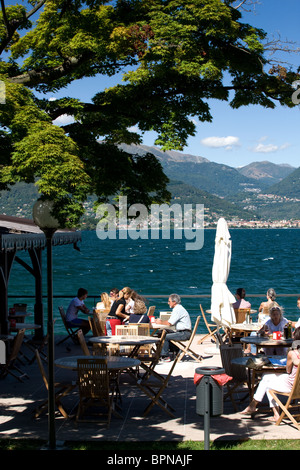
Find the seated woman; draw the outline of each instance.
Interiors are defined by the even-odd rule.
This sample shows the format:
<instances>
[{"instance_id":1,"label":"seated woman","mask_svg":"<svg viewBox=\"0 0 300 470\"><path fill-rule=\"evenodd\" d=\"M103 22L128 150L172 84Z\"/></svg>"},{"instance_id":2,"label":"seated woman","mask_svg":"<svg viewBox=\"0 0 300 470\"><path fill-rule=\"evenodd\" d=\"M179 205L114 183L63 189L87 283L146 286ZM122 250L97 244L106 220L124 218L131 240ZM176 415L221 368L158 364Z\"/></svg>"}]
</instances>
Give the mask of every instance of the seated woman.
<instances>
[{"instance_id":1,"label":"seated woman","mask_svg":"<svg viewBox=\"0 0 300 470\"><path fill-rule=\"evenodd\" d=\"M275 301L276 297L276 293L274 289L273 288L269 288L266 295L267 299L267 301L261 303L258 310L259 310L259 313L261 313L269 308L274 306L278 306L278 303Z\"/></svg>"},{"instance_id":2,"label":"seated woman","mask_svg":"<svg viewBox=\"0 0 300 470\"><path fill-rule=\"evenodd\" d=\"M289 393L292 389L297 369L299 367L300 359L300 328L296 328L294 335L294 341L290 350L287 355L286 373L267 373L263 375L261 380L251 402L247 408L240 413L244 415L254 415L257 411L257 404L262 401L265 394L267 394L270 406L273 411L273 416L268 420L276 422L279 418L279 410L274 399L269 392L270 389L285 393Z\"/></svg>"},{"instance_id":3,"label":"seated woman","mask_svg":"<svg viewBox=\"0 0 300 470\"><path fill-rule=\"evenodd\" d=\"M279 331L283 333L285 325L289 323L287 319L283 317L283 309L279 306L272 306L269 311L270 318L264 323L263 327L259 330L258 334L263 336L275 332ZM280 348L276 346L274 349L268 347L268 355L285 355L287 351L287 348Z\"/></svg>"},{"instance_id":4,"label":"seated woman","mask_svg":"<svg viewBox=\"0 0 300 470\"><path fill-rule=\"evenodd\" d=\"M126 303L125 309L127 316L126 321L129 321L129 323L150 323L149 317L145 314L147 314L147 308L145 304L145 299L134 291L128 287L124 287L122 290Z\"/></svg>"},{"instance_id":5,"label":"seated woman","mask_svg":"<svg viewBox=\"0 0 300 470\"><path fill-rule=\"evenodd\" d=\"M134 300L133 313L130 313L129 319L129 323L150 323L150 320L148 315L147 314L147 309L144 299L134 292L133 298Z\"/></svg>"},{"instance_id":6,"label":"seated woman","mask_svg":"<svg viewBox=\"0 0 300 470\"><path fill-rule=\"evenodd\" d=\"M102 293L101 294L101 302L98 302L96 305L96 309L110 309L113 302L113 300L109 297L108 293L104 292Z\"/></svg>"},{"instance_id":7,"label":"seated woman","mask_svg":"<svg viewBox=\"0 0 300 470\"><path fill-rule=\"evenodd\" d=\"M290 321L283 317L283 309L275 302L271 300L270 305L271 305L268 311L268 316L264 315L264 319L258 319L258 323L263 325L259 331L250 333L250 336L255 336L259 335L263 336L268 334L272 334L273 332L278 331L284 332L284 327ZM285 355L288 349L283 347L281 348L276 347L272 349L268 347L268 351L267 351L269 355ZM247 349L243 352L248 353L256 354L256 345L248 345Z\"/></svg>"}]
</instances>

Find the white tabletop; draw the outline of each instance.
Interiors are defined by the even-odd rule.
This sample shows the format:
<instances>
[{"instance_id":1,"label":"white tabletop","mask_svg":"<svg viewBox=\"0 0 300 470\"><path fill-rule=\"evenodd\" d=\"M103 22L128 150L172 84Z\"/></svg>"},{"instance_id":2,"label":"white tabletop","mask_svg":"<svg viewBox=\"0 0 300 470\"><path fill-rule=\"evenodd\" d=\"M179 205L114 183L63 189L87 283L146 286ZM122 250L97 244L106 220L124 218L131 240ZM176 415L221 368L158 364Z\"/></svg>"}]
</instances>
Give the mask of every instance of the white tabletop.
<instances>
[{"instance_id":1,"label":"white tabletop","mask_svg":"<svg viewBox=\"0 0 300 470\"><path fill-rule=\"evenodd\" d=\"M55 366L63 368L71 369L76 370L77 368L77 360L80 359L107 359L107 368L112 370L119 370L140 365L140 361L137 359L119 356L66 356L68 357L63 357L55 360L54 362Z\"/></svg>"},{"instance_id":2,"label":"white tabletop","mask_svg":"<svg viewBox=\"0 0 300 470\"><path fill-rule=\"evenodd\" d=\"M106 344L110 344L131 345L135 345L152 344L160 341L160 338L153 337L149 336L121 335L115 335L111 336L103 336L93 337L89 338L89 342L95 343Z\"/></svg>"},{"instance_id":3,"label":"white tabletop","mask_svg":"<svg viewBox=\"0 0 300 470\"><path fill-rule=\"evenodd\" d=\"M260 325L257 323L248 323L250 324L244 323L238 323L234 324L231 324L230 328L236 330L246 331L247 332L258 331L261 329L262 325Z\"/></svg>"}]
</instances>

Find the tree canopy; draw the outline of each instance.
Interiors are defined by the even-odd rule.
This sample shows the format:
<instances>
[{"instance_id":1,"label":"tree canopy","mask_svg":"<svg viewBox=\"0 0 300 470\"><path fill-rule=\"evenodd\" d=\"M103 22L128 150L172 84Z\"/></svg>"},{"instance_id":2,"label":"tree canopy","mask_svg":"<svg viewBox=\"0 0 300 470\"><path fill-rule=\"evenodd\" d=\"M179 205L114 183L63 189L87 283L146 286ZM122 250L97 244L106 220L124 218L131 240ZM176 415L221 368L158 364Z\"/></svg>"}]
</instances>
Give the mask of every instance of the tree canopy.
<instances>
[{"instance_id":1,"label":"tree canopy","mask_svg":"<svg viewBox=\"0 0 300 470\"><path fill-rule=\"evenodd\" d=\"M88 194L96 194L100 203L113 195L120 194L128 196L128 202L150 203L167 201L171 197L166 188L168 181L158 160L152 155L130 155L116 146L122 143L141 143L141 136L132 130L136 126L143 132L153 129L159 135L155 143L165 149L182 149L190 135L195 135L193 116L204 122L212 120L209 103L210 99L227 100L232 108L253 104L274 108L278 104L292 106L292 82L300 77L294 71L278 66L269 67L264 48L265 32L243 22L242 14L231 0L32 0L11 4L1 0L0 27L0 78L5 84L5 104L0 104L0 143L1 147L0 168L0 189L5 189L16 181L37 182L40 193L55 200L57 215L72 225L77 222L83 210L83 204ZM89 104L67 96L53 101L40 97L40 93L53 92L66 88L72 81L99 76L99 90ZM101 89L101 76L111 77L122 71L124 81L107 89ZM61 127L53 124L54 120L65 113L73 117L75 122Z\"/></svg>"}]
</instances>

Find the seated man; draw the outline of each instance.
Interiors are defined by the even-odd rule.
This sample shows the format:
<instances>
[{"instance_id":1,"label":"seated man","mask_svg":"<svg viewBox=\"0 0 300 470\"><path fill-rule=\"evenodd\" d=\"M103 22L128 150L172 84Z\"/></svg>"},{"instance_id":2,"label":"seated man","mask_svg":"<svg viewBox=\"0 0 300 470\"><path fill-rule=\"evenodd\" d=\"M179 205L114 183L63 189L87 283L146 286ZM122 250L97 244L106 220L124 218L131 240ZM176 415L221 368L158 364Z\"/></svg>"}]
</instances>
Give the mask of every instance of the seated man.
<instances>
[{"instance_id":1,"label":"seated man","mask_svg":"<svg viewBox=\"0 0 300 470\"><path fill-rule=\"evenodd\" d=\"M191 322L189 314L185 308L181 304L181 299L179 295L175 294L171 294L168 301L169 306L172 308L172 313L169 319L164 321L157 319L155 323L172 326L175 326L176 331L167 332L161 354L163 361L168 362L171 360L169 356L170 350L170 340L187 341L190 337L192 332L191 327Z\"/></svg>"},{"instance_id":2,"label":"seated man","mask_svg":"<svg viewBox=\"0 0 300 470\"><path fill-rule=\"evenodd\" d=\"M66 313L66 319L67 323L70 327L74 327L81 328L85 335L90 329L89 321L82 319L78 318L78 311L81 311L86 314L89 314L89 309L85 306L84 301L87 298L88 292L85 288L79 288L78 290L77 297L73 298L68 307Z\"/></svg>"}]
</instances>

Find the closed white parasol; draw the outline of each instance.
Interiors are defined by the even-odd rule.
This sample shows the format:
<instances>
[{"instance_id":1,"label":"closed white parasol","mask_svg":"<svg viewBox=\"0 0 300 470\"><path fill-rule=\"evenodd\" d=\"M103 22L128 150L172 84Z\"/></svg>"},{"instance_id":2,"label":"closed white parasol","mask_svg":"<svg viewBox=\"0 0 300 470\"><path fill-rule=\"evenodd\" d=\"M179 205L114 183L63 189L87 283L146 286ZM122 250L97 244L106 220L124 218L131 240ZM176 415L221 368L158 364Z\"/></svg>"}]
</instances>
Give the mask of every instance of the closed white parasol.
<instances>
[{"instance_id":1,"label":"closed white parasol","mask_svg":"<svg viewBox=\"0 0 300 470\"><path fill-rule=\"evenodd\" d=\"M212 272L212 276L213 284L211 290L211 320L219 325L228 326L235 322L235 314L232 305L236 300L232 293L231 293L226 285L230 269L232 244L226 220L223 218L218 219L215 241L215 249Z\"/></svg>"}]
</instances>

